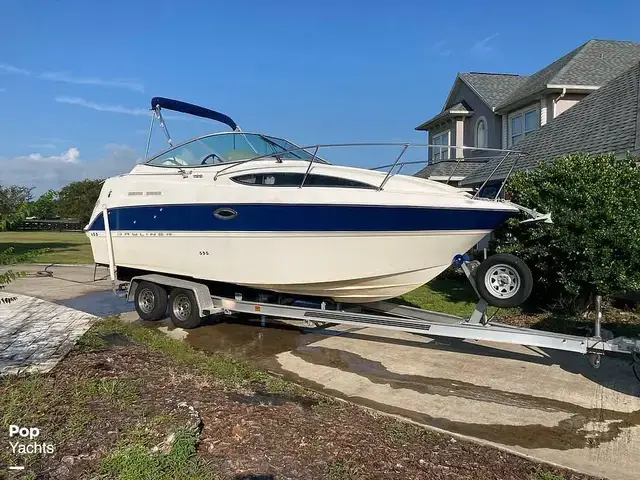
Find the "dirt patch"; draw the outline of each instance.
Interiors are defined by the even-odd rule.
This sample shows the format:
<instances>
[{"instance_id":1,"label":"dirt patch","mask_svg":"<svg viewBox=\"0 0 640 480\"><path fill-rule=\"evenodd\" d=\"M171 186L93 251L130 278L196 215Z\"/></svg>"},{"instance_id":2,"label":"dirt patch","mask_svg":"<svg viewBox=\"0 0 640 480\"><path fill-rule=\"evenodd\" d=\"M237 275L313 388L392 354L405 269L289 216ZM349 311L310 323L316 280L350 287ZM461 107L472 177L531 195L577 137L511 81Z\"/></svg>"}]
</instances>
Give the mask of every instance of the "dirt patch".
<instances>
[{"instance_id":1,"label":"dirt patch","mask_svg":"<svg viewBox=\"0 0 640 480\"><path fill-rule=\"evenodd\" d=\"M179 354L170 355L153 348L130 342L128 337L115 333L103 336L106 341L92 349L88 343L76 350L47 375L5 379L0 384L0 415L3 431L11 424L36 426L42 430L38 441L54 444L55 452L49 455L12 456L8 445L0 445L0 464L15 465L18 460L28 468L19 478L28 473L37 479L118 478L139 458L136 469L159 472L154 478L172 478L168 469L178 465L188 478L355 479L373 478L398 479L536 479L539 472L551 472L567 479L586 479L590 477L556 469L488 447L463 441L298 388L275 391L262 381L242 381L232 387L193 365L185 364ZM197 437L186 442L182 451L169 453L165 460L158 462L153 449L192 422L194 411L202 421Z\"/></svg>"}]
</instances>

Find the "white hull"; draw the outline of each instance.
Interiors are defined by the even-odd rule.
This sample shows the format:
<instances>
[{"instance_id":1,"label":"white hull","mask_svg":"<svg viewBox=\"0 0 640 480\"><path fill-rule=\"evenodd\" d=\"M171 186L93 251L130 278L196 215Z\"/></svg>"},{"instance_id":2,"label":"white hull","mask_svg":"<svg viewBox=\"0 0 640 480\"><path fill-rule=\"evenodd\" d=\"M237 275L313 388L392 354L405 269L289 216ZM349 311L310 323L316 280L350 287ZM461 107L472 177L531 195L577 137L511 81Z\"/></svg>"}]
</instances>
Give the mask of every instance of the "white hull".
<instances>
[{"instance_id":1,"label":"white hull","mask_svg":"<svg viewBox=\"0 0 640 480\"><path fill-rule=\"evenodd\" d=\"M337 301L359 303L389 299L408 292L430 281L449 266L454 255L466 251L486 235L488 231L426 231L422 232L364 232L346 233L324 232L263 233L229 232L174 232L170 235L159 236L150 232L113 232L112 237L116 265L120 266L210 280L293 294L332 298ZM105 234L90 236L96 263L109 263Z\"/></svg>"},{"instance_id":2,"label":"white hull","mask_svg":"<svg viewBox=\"0 0 640 480\"><path fill-rule=\"evenodd\" d=\"M227 173L215 177L224 166L211 166L178 173L176 169L139 165L128 175L107 179L87 230L96 263L109 264L102 211L108 208L116 266L190 277L287 293L331 298L337 301L360 303L389 299L406 293L430 281L448 267L455 255L465 253L517 209L504 204L473 199L456 188L417 178L398 175L390 177L383 190L358 188L253 186L239 184L233 179L248 172L305 173L309 162L293 161L278 162L269 159L236 166ZM380 184L386 175L379 172L314 163L310 173L350 179L373 185ZM220 219L215 213L228 208L236 214L232 219Z\"/></svg>"}]
</instances>

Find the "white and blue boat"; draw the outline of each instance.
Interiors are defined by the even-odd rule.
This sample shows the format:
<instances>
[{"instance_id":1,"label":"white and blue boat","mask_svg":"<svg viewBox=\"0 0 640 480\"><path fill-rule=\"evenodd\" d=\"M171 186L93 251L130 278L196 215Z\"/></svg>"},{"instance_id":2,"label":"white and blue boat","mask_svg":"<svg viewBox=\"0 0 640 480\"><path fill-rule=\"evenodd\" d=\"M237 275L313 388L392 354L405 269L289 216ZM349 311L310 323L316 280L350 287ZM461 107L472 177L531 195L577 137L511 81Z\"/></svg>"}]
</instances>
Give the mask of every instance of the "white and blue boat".
<instances>
[{"instance_id":1,"label":"white and blue boat","mask_svg":"<svg viewBox=\"0 0 640 480\"><path fill-rule=\"evenodd\" d=\"M285 139L242 131L230 117L205 108L165 98L152 99L153 119L158 119L172 147L138 164L128 173L106 180L85 233L90 237L95 263L108 265L112 256L121 280L146 271L294 295L320 297L348 303L366 303L396 297L432 280L450 265L454 256L465 252L520 210L511 203L477 198L457 188L421 178L396 174L400 156L389 172L333 165L319 155L327 145L300 147ZM209 134L173 146L161 113L163 108L224 122L232 131ZM411 145L398 145L403 153Z\"/></svg>"}]
</instances>

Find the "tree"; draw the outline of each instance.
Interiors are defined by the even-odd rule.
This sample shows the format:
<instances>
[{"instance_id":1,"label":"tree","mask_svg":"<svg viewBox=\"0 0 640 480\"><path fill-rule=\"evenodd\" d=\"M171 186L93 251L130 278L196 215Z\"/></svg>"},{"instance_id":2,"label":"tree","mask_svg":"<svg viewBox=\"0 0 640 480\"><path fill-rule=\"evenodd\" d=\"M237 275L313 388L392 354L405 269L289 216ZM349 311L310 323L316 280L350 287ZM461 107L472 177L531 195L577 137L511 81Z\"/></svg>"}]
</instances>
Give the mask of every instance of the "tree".
<instances>
[{"instance_id":1,"label":"tree","mask_svg":"<svg viewBox=\"0 0 640 480\"><path fill-rule=\"evenodd\" d=\"M600 294L606 297L614 293L640 291L640 168L633 158L617 158L613 155L594 155L574 154L543 165L530 172L519 172L513 175L506 188L514 202L552 214L553 224L520 224L514 218L495 233L495 245L498 251L512 253L522 258L531 268L537 281L533 291L537 298L549 306L582 311L590 305L594 295Z\"/></svg>"},{"instance_id":2,"label":"tree","mask_svg":"<svg viewBox=\"0 0 640 480\"><path fill-rule=\"evenodd\" d=\"M89 179L81 181L73 182L62 188L59 193L58 208L58 213L61 217L68 218L75 218L84 224L88 223L95 204L99 196L104 180L100 179L92 180Z\"/></svg>"},{"instance_id":3,"label":"tree","mask_svg":"<svg viewBox=\"0 0 640 480\"><path fill-rule=\"evenodd\" d=\"M54 219L58 214L58 192L54 190L49 190L43 194L35 201L29 205L29 214L36 217L39 219Z\"/></svg>"},{"instance_id":4,"label":"tree","mask_svg":"<svg viewBox=\"0 0 640 480\"><path fill-rule=\"evenodd\" d=\"M0 185L0 231L8 229L11 225L19 222L25 218L28 214L28 204L32 199L32 188L14 185L4 187Z\"/></svg>"}]
</instances>

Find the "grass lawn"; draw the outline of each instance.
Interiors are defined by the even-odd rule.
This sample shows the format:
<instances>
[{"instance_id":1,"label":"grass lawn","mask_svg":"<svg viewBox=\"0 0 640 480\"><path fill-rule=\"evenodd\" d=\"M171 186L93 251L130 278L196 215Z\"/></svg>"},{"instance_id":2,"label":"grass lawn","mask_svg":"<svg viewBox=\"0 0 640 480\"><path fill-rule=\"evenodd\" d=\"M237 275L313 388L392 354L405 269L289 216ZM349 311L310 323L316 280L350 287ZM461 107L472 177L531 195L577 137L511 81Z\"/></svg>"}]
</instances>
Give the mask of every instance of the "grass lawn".
<instances>
[{"instance_id":1,"label":"grass lawn","mask_svg":"<svg viewBox=\"0 0 640 480\"><path fill-rule=\"evenodd\" d=\"M400 302L425 309L459 316L467 318L471 315L478 300L477 296L470 284L464 277L460 276L459 278L452 278L434 279L428 284L422 286L400 297ZM519 314L520 310L515 308L505 309L498 309L490 307L488 313L489 316L493 315L497 309L496 318L510 316Z\"/></svg>"},{"instance_id":2,"label":"grass lawn","mask_svg":"<svg viewBox=\"0 0 640 480\"><path fill-rule=\"evenodd\" d=\"M0 252L10 247L14 248L16 253L20 254L30 251L48 248L50 251L33 259L33 263L68 263L89 264L93 264L93 258L90 246L89 240L83 232L0 232Z\"/></svg>"}]
</instances>

